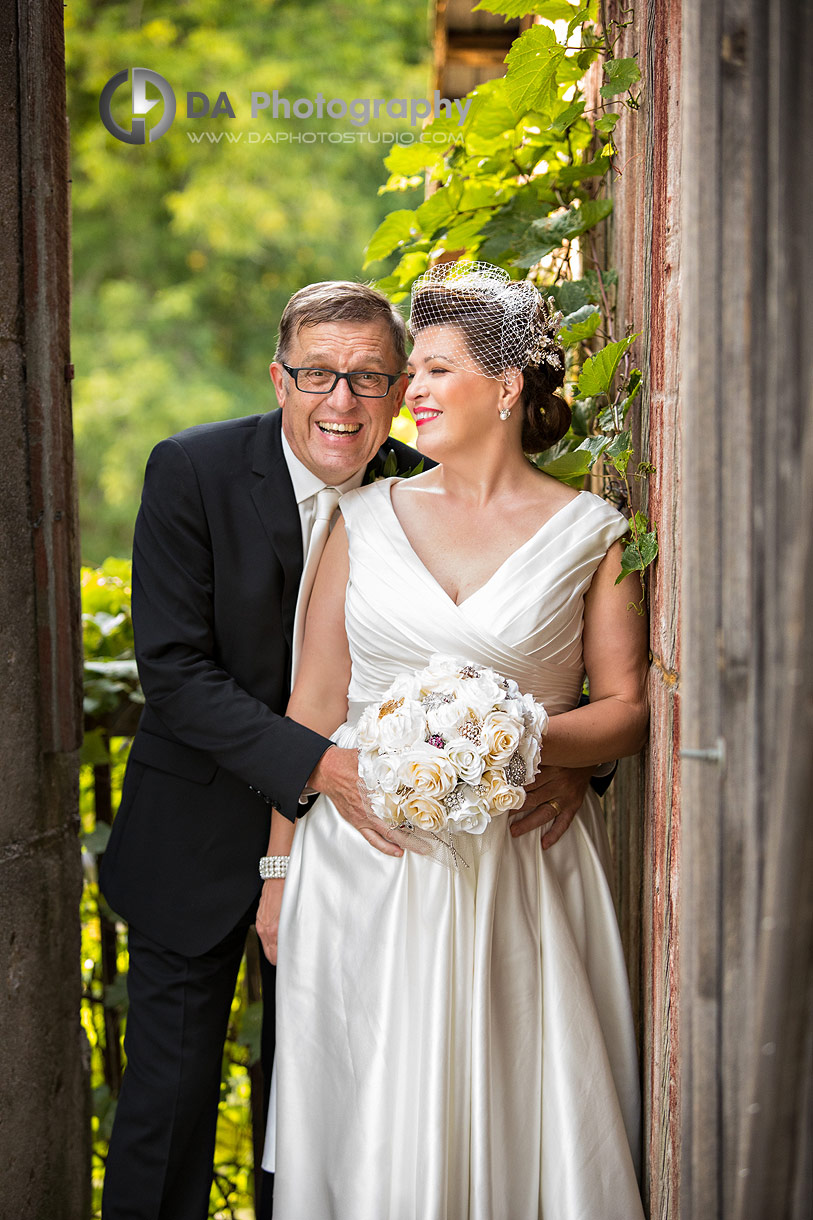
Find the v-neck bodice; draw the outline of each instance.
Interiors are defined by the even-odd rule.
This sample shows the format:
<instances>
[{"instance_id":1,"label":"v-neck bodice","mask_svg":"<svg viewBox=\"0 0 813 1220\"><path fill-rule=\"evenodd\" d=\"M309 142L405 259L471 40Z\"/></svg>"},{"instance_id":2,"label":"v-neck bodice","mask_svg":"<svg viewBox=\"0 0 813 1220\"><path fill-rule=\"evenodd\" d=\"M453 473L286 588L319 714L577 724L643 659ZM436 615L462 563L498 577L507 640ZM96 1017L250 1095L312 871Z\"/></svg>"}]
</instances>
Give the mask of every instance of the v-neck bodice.
<instances>
[{"instance_id":1,"label":"v-neck bodice","mask_svg":"<svg viewBox=\"0 0 813 1220\"><path fill-rule=\"evenodd\" d=\"M386 502L395 520L396 529L401 533L416 562L421 565L437 586L441 594L445 596L457 607L461 607L487 589L498 578L506 580L506 569L510 568L515 558L520 559L526 548L533 546L542 532L548 529L560 515L565 513L585 492L580 493L550 517L528 538L502 560L487 579L476 589L461 600L456 601L432 574L414 549L396 513L392 500L392 484L403 480L396 477L388 480L389 490Z\"/></svg>"},{"instance_id":2,"label":"v-neck bodice","mask_svg":"<svg viewBox=\"0 0 813 1220\"><path fill-rule=\"evenodd\" d=\"M543 700L551 713L566 710L577 702L583 679L581 634L584 596L606 550L629 528L625 518L604 500L584 491L543 523L529 539L505 558L487 581L460 603L455 603L417 556L396 515L391 502L391 478L347 494L340 501L349 541L350 574L346 602L346 622L352 662L350 701L363 704L378 699L398 673L425 665L431 653L441 652L488 664Z\"/></svg>"}]
</instances>

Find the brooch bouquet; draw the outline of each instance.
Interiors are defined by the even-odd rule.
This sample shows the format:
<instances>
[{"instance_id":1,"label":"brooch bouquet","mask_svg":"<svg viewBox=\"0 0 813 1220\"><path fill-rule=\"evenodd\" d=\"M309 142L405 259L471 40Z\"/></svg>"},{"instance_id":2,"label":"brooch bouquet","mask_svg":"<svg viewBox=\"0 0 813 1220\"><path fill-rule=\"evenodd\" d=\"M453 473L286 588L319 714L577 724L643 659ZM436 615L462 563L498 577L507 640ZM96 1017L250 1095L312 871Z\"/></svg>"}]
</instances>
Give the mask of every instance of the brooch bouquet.
<instances>
[{"instance_id":1,"label":"brooch bouquet","mask_svg":"<svg viewBox=\"0 0 813 1220\"><path fill-rule=\"evenodd\" d=\"M436 653L423 670L397 676L380 702L366 706L358 723L359 771L369 809L391 826L418 836L415 849L432 855L432 841L448 848L462 836L482 835L494 816L521 808L526 797L524 787L539 770L541 738L547 729L548 717L544 707L530 695L521 693L516 683L487 667Z\"/></svg>"}]
</instances>

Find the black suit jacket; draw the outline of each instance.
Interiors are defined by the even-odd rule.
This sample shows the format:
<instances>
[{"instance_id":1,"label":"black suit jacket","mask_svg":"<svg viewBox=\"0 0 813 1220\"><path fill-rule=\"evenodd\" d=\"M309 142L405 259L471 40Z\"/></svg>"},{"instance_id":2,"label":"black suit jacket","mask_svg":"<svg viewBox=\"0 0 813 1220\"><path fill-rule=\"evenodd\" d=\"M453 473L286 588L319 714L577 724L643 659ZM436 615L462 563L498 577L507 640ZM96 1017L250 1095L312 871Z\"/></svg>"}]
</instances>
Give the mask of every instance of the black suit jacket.
<instances>
[{"instance_id":1,"label":"black suit jacket","mask_svg":"<svg viewBox=\"0 0 813 1220\"><path fill-rule=\"evenodd\" d=\"M259 893L258 859L267 849L270 803L292 820L301 810L297 799L330 741L283 716L290 692L291 645L295 610L303 563L300 519L281 443L281 411L195 427L159 443L149 459L134 539L133 572L133 617L138 667L146 704L129 757L121 803L101 866L100 884L112 909L167 948L193 956L207 951L233 929ZM379 472L410 472L420 459L414 451L390 438L367 469Z\"/></svg>"}]
</instances>

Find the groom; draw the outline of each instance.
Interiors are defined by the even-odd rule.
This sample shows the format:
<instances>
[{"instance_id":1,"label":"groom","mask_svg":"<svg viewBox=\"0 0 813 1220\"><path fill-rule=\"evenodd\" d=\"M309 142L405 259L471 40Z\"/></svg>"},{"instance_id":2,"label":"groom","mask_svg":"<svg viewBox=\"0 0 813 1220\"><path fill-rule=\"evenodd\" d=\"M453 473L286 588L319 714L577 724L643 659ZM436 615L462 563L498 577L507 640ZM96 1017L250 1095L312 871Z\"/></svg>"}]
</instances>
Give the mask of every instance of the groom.
<instances>
[{"instance_id":1,"label":"groom","mask_svg":"<svg viewBox=\"0 0 813 1220\"><path fill-rule=\"evenodd\" d=\"M372 846L393 855L401 853L381 835L382 825L359 806L355 755L283 716L290 690L292 649L305 613L299 584L316 563L310 544L319 493L326 485L342 493L384 473L409 473L419 456L387 435L405 389L405 326L388 299L360 283L328 282L304 287L286 305L271 373L282 411L195 427L160 443L150 456L133 544L133 615L137 657L146 706L130 753L120 806L101 869L100 884L111 907L129 922L129 1002L126 1043L128 1061L106 1164L103 1220L204 1220L208 1213L222 1053L233 994L247 930L254 920L260 889L258 862L267 847L271 803L292 820L304 809L300 795L308 788L326 793ZM270 1077L275 973L263 957L264 1063ZM560 831L566 827L587 785L580 772L566 798L557 787ZM541 808L528 817L528 830L551 818L551 809ZM529 798L528 809L543 805L544 793ZM270 1216L269 1191L262 1212Z\"/></svg>"}]
</instances>

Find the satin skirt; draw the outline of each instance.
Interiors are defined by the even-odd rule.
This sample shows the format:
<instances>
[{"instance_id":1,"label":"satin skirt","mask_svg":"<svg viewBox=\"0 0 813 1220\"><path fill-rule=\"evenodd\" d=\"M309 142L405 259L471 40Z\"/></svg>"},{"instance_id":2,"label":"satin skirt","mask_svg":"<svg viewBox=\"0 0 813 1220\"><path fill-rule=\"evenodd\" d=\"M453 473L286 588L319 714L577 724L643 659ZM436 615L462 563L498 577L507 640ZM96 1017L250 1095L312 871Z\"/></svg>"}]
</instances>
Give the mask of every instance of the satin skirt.
<instances>
[{"instance_id":1,"label":"satin skirt","mask_svg":"<svg viewBox=\"0 0 813 1220\"><path fill-rule=\"evenodd\" d=\"M537 832L513 840L507 816L495 817L476 849L472 866L457 872L413 852L392 859L372 849L323 796L298 824L284 895L279 941L276 1080L263 1166L276 1171L274 1220L643 1220L637 1180L639 1081L626 971L607 875L608 847L600 806L591 792L565 836L543 854Z\"/></svg>"}]
</instances>

